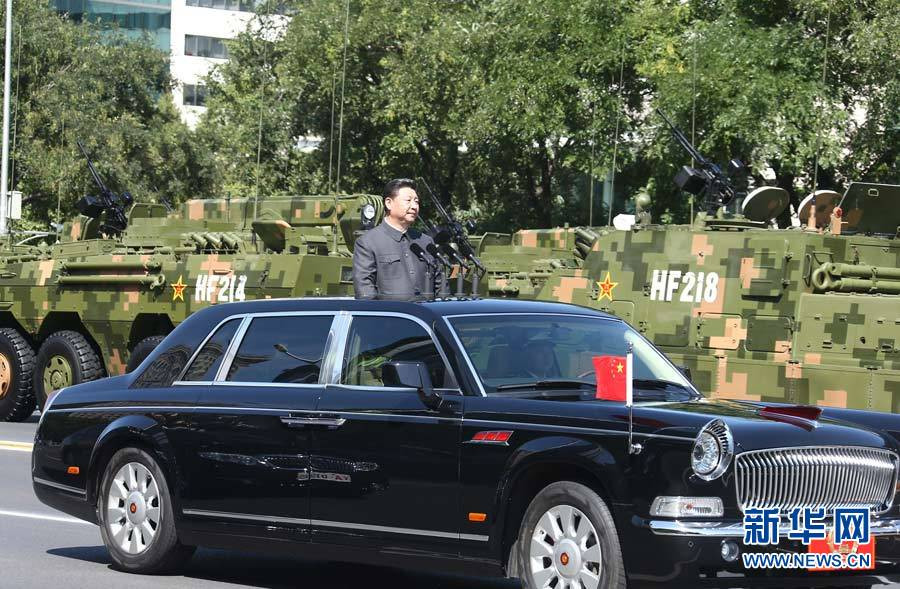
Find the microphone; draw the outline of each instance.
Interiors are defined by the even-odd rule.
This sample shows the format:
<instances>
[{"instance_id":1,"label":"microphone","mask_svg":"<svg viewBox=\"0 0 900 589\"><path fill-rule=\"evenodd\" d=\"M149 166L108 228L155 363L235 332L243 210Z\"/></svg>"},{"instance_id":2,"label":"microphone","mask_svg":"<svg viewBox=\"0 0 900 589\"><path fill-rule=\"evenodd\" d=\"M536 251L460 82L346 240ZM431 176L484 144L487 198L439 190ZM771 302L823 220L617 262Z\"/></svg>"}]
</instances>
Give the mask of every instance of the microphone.
<instances>
[{"instance_id":1,"label":"microphone","mask_svg":"<svg viewBox=\"0 0 900 589\"><path fill-rule=\"evenodd\" d=\"M434 286L433 275L436 271L435 266L428 260L422 247L417 243L412 243L409 248L411 252L425 264L428 271L426 278L425 296L428 300L434 298Z\"/></svg>"},{"instance_id":2,"label":"microphone","mask_svg":"<svg viewBox=\"0 0 900 589\"><path fill-rule=\"evenodd\" d=\"M426 251L443 265L449 267L453 264L442 254L434 243L429 243L426 247Z\"/></svg>"}]
</instances>

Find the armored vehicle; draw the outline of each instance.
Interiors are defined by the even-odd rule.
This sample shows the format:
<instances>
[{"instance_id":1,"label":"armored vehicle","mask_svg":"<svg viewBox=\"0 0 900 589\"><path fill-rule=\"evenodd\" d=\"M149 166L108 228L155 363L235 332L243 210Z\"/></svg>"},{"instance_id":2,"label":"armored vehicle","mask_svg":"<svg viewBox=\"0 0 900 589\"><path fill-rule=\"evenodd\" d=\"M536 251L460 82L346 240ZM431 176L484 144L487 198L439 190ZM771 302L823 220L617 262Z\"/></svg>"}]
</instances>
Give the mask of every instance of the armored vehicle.
<instances>
[{"instance_id":1,"label":"armored vehicle","mask_svg":"<svg viewBox=\"0 0 900 589\"><path fill-rule=\"evenodd\" d=\"M900 186L852 183L833 214L817 228L773 229L745 218L706 218L693 225L638 224L628 231L605 229L579 230L580 234L594 237L580 268L557 268L540 286L535 298L573 303L614 313L628 321L677 362L689 368L696 386L721 398L798 403L900 412L900 240L896 240L900 219Z\"/></svg>"},{"instance_id":2,"label":"armored vehicle","mask_svg":"<svg viewBox=\"0 0 900 589\"><path fill-rule=\"evenodd\" d=\"M140 362L166 334L195 310L227 301L309 295L345 295L353 291L350 252L362 210L374 218L382 208L381 198L364 195L346 196L307 196L268 198L256 204L250 199L190 200L175 212L160 204L137 203L112 215L109 203L89 202L81 209L89 214L66 224L60 242L51 245L18 247L0 253L0 420L22 420L59 388L105 375L117 375Z\"/></svg>"}]
</instances>

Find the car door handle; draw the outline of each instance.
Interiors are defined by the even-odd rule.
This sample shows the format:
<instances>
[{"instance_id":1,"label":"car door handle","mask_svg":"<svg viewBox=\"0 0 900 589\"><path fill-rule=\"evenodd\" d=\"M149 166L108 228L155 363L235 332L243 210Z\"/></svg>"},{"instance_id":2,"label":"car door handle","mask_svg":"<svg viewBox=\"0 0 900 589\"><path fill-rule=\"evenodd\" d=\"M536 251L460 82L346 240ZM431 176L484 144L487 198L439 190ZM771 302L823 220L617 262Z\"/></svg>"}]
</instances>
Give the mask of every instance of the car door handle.
<instances>
[{"instance_id":1,"label":"car door handle","mask_svg":"<svg viewBox=\"0 0 900 589\"><path fill-rule=\"evenodd\" d=\"M339 417L312 417L308 416L304 417L282 416L280 419L282 423L288 427L297 428L302 428L308 426L321 426L335 428L342 426L347 420Z\"/></svg>"}]
</instances>

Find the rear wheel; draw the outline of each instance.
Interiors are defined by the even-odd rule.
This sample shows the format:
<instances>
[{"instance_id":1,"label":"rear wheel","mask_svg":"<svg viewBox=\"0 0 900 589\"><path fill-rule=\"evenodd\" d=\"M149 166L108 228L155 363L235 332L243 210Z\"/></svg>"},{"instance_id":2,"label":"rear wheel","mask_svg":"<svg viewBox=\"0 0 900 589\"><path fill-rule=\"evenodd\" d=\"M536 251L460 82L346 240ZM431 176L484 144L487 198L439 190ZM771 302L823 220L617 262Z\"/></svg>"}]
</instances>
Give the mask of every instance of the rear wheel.
<instances>
[{"instance_id":1,"label":"rear wheel","mask_svg":"<svg viewBox=\"0 0 900 589\"><path fill-rule=\"evenodd\" d=\"M33 378L34 393L39 406L42 410L51 396L62 388L100 378L103 374L100 358L83 335L74 331L66 330L54 333L45 340L39 350L35 363Z\"/></svg>"},{"instance_id":2,"label":"rear wheel","mask_svg":"<svg viewBox=\"0 0 900 589\"><path fill-rule=\"evenodd\" d=\"M533 499L524 516L515 550L516 564L514 568L525 589L624 589L627 584L619 541L613 518L603 500L589 488L576 482L562 481L547 486Z\"/></svg>"},{"instance_id":3,"label":"rear wheel","mask_svg":"<svg viewBox=\"0 0 900 589\"><path fill-rule=\"evenodd\" d=\"M130 355L126 368L126 373L130 373L139 366L148 355L164 340L165 336L159 335L155 336L150 336L142 340L135 346Z\"/></svg>"},{"instance_id":4,"label":"rear wheel","mask_svg":"<svg viewBox=\"0 0 900 589\"><path fill-rule=\"evenodd\" d=\"M35 361L34 351L22 335L15 328L1 328L0 333L0 421L22 421L32 414L35 408L35 397L32 391L32 377Z\"/></svg>"},{"instance_id":5,"label":"rear wheel","mask_svg":"<svg viewBox=\"0 0 900 589\"><path fill-rule=\"evenodd\" d=\"M136 448L124 448L113 455L104 472L98 495L97 509L102 538L116 567L124 571L143 574L165 572L180 567L193 554L194 548L182 545L177 539L172 502L165 476L154 458L146 451Z\"/></svg>"}]
</instances>

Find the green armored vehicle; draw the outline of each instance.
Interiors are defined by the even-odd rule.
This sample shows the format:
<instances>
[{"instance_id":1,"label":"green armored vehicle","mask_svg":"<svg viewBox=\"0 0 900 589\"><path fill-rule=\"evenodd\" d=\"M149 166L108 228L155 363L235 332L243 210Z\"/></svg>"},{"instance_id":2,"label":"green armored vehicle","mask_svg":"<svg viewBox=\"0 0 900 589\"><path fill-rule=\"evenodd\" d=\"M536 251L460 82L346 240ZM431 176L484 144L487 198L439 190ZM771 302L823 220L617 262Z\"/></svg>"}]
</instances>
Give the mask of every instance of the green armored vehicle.
<instances>
[{"instance_id":1,"label":"green armored vehicle","mask_svg":"<svg viewBox=\"0 0 900 589\"><path fill-rule=\"evenodd\" d=\"M160 204L135 204L125 213L91 209L92 217L85 216L65 225L62 239L53 245L21 247L0 252L0 420L23 420L53 392L71 384L125 372L127 366L135 366L173 327L193 312L208 305L259 298L352 294L351 248L363 209L372 218L380 215L381 198L364 195L349 196L307 196L271 198L260 201L254 217L254 202L247 199L192 200L173 213ZM115 216L121 217L118 227L114 226Z\"/></svg>"},{"instance_id":2,"label":"green armored vehicle","mask_svg":"<svg viewBox=\"0 0 900 589\"><path fill-rule=\"evenodd\" d=\"M723 398L824 405L900 412L900 239L900 186L854 183L849 186L833 223L820 212L818 229L775 229L742 217L706 218L691 226L638 224L628 231L595 228L576 230L592 238L589 251L579 268L559 268L541 283L535 298L568 302L609 311L632 323L676 362L690 368L693 380L701 389Z\"/></svg>"}]
</instances>

